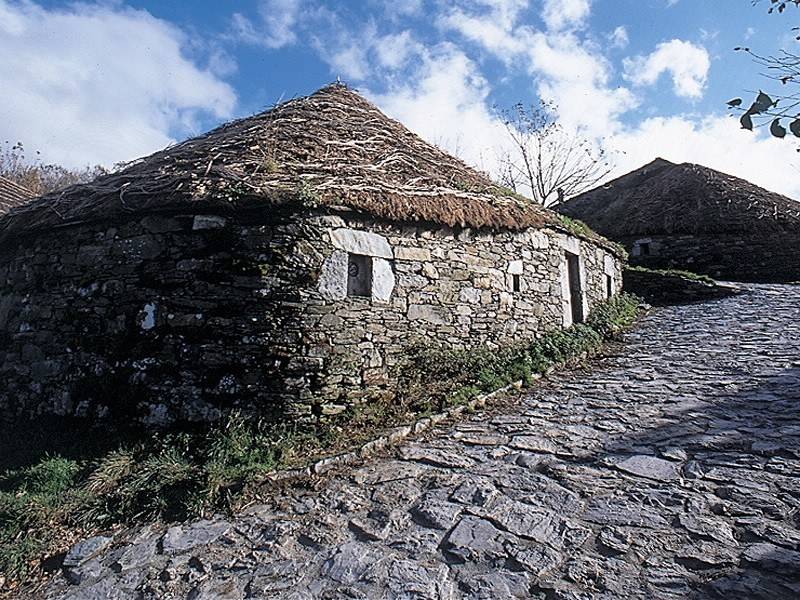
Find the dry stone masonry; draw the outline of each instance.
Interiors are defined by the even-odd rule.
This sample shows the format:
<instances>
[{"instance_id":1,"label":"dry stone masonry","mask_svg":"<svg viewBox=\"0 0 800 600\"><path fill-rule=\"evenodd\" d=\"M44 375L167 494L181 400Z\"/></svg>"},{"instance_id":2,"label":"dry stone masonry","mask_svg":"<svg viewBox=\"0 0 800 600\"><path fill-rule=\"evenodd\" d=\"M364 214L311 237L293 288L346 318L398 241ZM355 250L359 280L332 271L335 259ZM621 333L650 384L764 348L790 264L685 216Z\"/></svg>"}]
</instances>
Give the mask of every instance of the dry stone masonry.
<instances>
[{"instance_id":1,"label":"dry stone masonry","mask_svg":"<svg viewBox=\"0 0 800 600\"><path fill-rule=\"evenodd\" d=\"M419 343L454 348L508 345L530 341L545 331L571 323L567 252L580 258L580 302L585 312L621 287L620 261L600 245L544 228L516 232L491 232L382 222L345 212L271 214L269 223L210 215L147 216L119 225L93 225L27 239L0 252L0 281L6 283L0 295L0 376L4 381L0 402L18 416L49 412L94 417L135 418L146 424L164 425L177 420L212 420L232 407L306 419L334 414L369 398L391 397L393 376L410 346ZM354 259L367 271L367 288L353 293Z\"/></svg>"}]
</instances>

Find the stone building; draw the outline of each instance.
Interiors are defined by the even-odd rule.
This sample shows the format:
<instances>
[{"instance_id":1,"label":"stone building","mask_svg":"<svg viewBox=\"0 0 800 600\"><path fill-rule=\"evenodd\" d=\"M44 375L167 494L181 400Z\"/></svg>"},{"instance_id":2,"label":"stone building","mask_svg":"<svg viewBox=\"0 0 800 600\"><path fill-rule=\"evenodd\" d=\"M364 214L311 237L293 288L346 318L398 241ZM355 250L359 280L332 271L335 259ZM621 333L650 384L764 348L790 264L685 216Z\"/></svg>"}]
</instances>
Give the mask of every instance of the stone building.
<instances>
[{"instance_id":1,"label":"stone building","mask_svg":"<svg viewBox=\"0 0 800 600\"><path fill-rule=\"evenodd\" d=\"M49 413L130 419L157 426L177 420L210 420L235 407L283 419L317 419L370 399L391 398L394 373L410 345L421 343L452 348L512 344L531 340L542 332L583 319L595 304L620 290L620 247L582 229L574 234L561 216L526 203L451 156L428 144L345 86L334 85L149 156L119 172L35 200L0 219L0 401L10 415Z\"/></svg>"},{"instance_id":2,"label":"stone building","mask_svg":"<svg viewBox=\"0 0 800 600\"><path fill-rule=\"evenodd\" d=\"M680 268L726 280L780 282L800 280L800 202L766 190L744 180L695 164L675 164L660 158L650 164L566 202L557 208L562 214L579 219L601 234L624 245L629 252L631 263L654 268Z\"/></svg>"},{"instance_id":3,"label":"stone building","mask_svg":"<svg viewBox=\"0 0 800 600\"><path fill-rule=\"evenodd\" d=\"M3 215L13 208L22 204L31 198L32 194L25 188L0 175L0 215Z\"/></svg>"}]
</instances>

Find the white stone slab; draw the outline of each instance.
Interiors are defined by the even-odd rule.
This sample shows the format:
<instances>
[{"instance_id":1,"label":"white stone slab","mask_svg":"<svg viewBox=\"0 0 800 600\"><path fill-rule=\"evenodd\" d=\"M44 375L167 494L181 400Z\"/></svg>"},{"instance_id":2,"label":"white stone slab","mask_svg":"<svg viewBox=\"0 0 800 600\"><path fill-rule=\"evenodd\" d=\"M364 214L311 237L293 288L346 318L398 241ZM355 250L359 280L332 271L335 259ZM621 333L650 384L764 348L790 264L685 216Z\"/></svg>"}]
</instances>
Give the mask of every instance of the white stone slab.
<instances>
[{"instance_id":1,"label":"white stone slab","mask_svg":"<svg viewBox=\"0 0 800 600\"><path fill-rule=\"evenodd\" d=\"M372 265L372 296L373 300L381 302L389 302L396 282L395 276L390 262L381 258L374 258Z\"/></svg>"},{"instance_id":2,"label":"white stone slab","mask_svg":"<svg viewBox=\"0 0 800 600\"><path fill-rule=\"evenodd\" d=\"M523 275L523 261L519 260L510 261L507 271L509 274L516 275Z\"/></svg>"},{"instance_id":3,"label":"white stone slab","mask_svg":"<svg viewBox=\"0 0 800 600\"><path fill-rule=\"evenodd\" d=\"M389 259L394 258L393 251L386 238L374 233L346 228L338 228L330 232L332 242L335 247L350 253L382 258Z\"/></svg>"},{"instance_id":4,"label":"white stone slab","mask_svg":"<svg viewBox=\"0 0 800 600\"><path fill-rule=\"evenodd\" d=\"M335 250L323 263L318 284L318 288L322 296L326 299L335 301L344 299L347 295L348 267L348 256L346 252L339 250Z\"/></svg>"}]
</instances>

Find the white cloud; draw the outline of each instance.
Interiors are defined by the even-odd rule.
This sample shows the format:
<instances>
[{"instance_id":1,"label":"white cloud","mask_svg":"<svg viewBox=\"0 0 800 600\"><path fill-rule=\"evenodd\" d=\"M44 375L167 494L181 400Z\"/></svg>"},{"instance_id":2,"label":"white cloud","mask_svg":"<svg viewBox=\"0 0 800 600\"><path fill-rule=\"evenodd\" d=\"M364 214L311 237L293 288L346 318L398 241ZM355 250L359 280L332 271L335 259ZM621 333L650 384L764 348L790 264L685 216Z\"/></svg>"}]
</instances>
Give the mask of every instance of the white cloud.
<instances>
[{"instance_id":1,"label":"white cloud","mask_svg":"<svg viewBox=\"0 0 800 600\"><path fill-rule=\"evenodd\" d=\"M489 85L475 63L453 44L444 43L427 52L413 78L409 78L403 83L393 85L384 93L366 92L371 99L392 117L400 121L427 140L459 156L468 163L489 171L495 169L499 151L498 146L503 144L506 134L502 123L488 106Z\"/></svg>"},{"instance_id":2,"label":"white cloud","mask_svg":"<svg viewBox=\"0 0 800 600\"><path fill-rule=\"evenodd\" d=\"M22 140L28 149L41 150L43 160L74 166L102 163L106 165L144 155L174 142L173 135L183 135L192 131L201 115L206 113L220 119L230 116L236 103L235 91L210 70L202 68L185 55L188 39L178 29L142 11L111 5L74 4L62 9L47 10L32 2L16 3L0 0L0 80L7 83L0 97L0 139Z\"/></svg>"},{"instance_id":3,"label":"white cloud","mask_svg":"<svg viewBox=\"0 0 800 600\"><path fill-rule=\"evenodd\" d=\"M358 82L371 78L390 79L392 74L403 68L411 58L424 51L424 47L417 41L409 30L383 34L379 32L376 23L371 20L362 26L355 28L346 24L337 13L324 7L320 7L308 15L313 31L310 35L311 44L323 61L327 63L334 75L349 81Z\"/></svg>"},{"instance_id":4,"label":"white cloud","mask_svg":"<svg viewBox=\"0 0 800 600\"><path fill-rule=\"evenodd\" d=\"M591 11L591 0L544 0L542 17L547 27L550 31L560 31L566 29L575 28L584 24Z\"/></svg>"},{"instance_id":5,"label":"white cloud","mask_svg":"<svg viewBox=\"0 0 800 600\"><path fill-rule=\"evenodd\" d=\"M627 47L629 43L629 36L626 27L622 26L618 26L608 37L612 47L621 49Z\"/></svg>"},{"instance_id":6,"label":"white cloud","mask_svg":"<svg viewBox=\"0 0 800 600\"><path fill-rule=\"evenodd\" d=\"M687 41L674 39L660 44L650 55L630 58L624 60L625 78L635 84L641 86L654 84L662 74L669 73L672 79L675 94L681 97L690 98L702 98L710 67L710 58L706 49Z\"/></svg>"},{"instance_id":7,"label":"white cloud","mask_svg":"<svg viewBox=\"0 0 800 600\"><path fill-rule=\"evenodd\" d=\"M467 39L479 44L508 63L516 56L525 50L525 41L523 36L515 35L512 29L513 23L493 18L489 15L479 15L469 14L460 9L456 8L440 19L439 23L443 28L457 31Z\"/></svg>"},{"instance_id":8,"label":"white cloud","mask_svg":"<svg viewBox=\"0 0 800 600\"><path fill-rule=\"evenodd\" d=\"M294 43L297 39L294 29L296 25L301 7L301 0L260 0L258 7L259 23L255 24L251 20L240 13L234 13L232 18L233 36L246 43L259 45L272 49L280 48Z\"/></svg>"},{"instance_id":9,"label":"white cloud","mask_svg":"<svg viewBox=\"0 0 800 600\"><path fill-rule=\"evenodd\" d=\"M559 116L567 127L579 129L588 137L601 137L617 127L619 116L637 106L638 101L628 88L611 86L612 70L610 64L591 45L583 44L577 36L571 33L555 35L538 33L533 36L530 46L530 73L538 78L537 90L540 97L557 105Z\"/></svg>"}]
</instances>

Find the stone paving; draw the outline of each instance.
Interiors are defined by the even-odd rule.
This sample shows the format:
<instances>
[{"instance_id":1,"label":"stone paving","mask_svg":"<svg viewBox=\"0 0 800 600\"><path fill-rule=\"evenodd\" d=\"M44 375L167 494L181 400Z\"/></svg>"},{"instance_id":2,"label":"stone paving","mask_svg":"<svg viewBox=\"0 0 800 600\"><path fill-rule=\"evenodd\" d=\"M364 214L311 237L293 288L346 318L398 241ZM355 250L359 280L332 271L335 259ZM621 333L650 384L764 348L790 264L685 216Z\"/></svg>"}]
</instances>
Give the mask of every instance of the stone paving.
<instances>
[{"instance_id":1,"label":"stone paving","mask_svg":"<svg viewBox=\"0 0 800 600\"><path fill-rule=\"evenodd\" d=\"M560 373L520 398L514 405L474 414L349 470L284 490L268 505L252 507L233 520L217 519L175 526L166 531L153 527L131 533L123 540L94 539L70 553L67 572L46 591L51 598L170 598L209 599L272 598L396 598L401 599L499 598L586 599L593 598L800 598L800 286L753 286L750 293L720 301L656 310L626 337L626 343L593 364L591 370Z\"/></svg>"}]
</instances>

